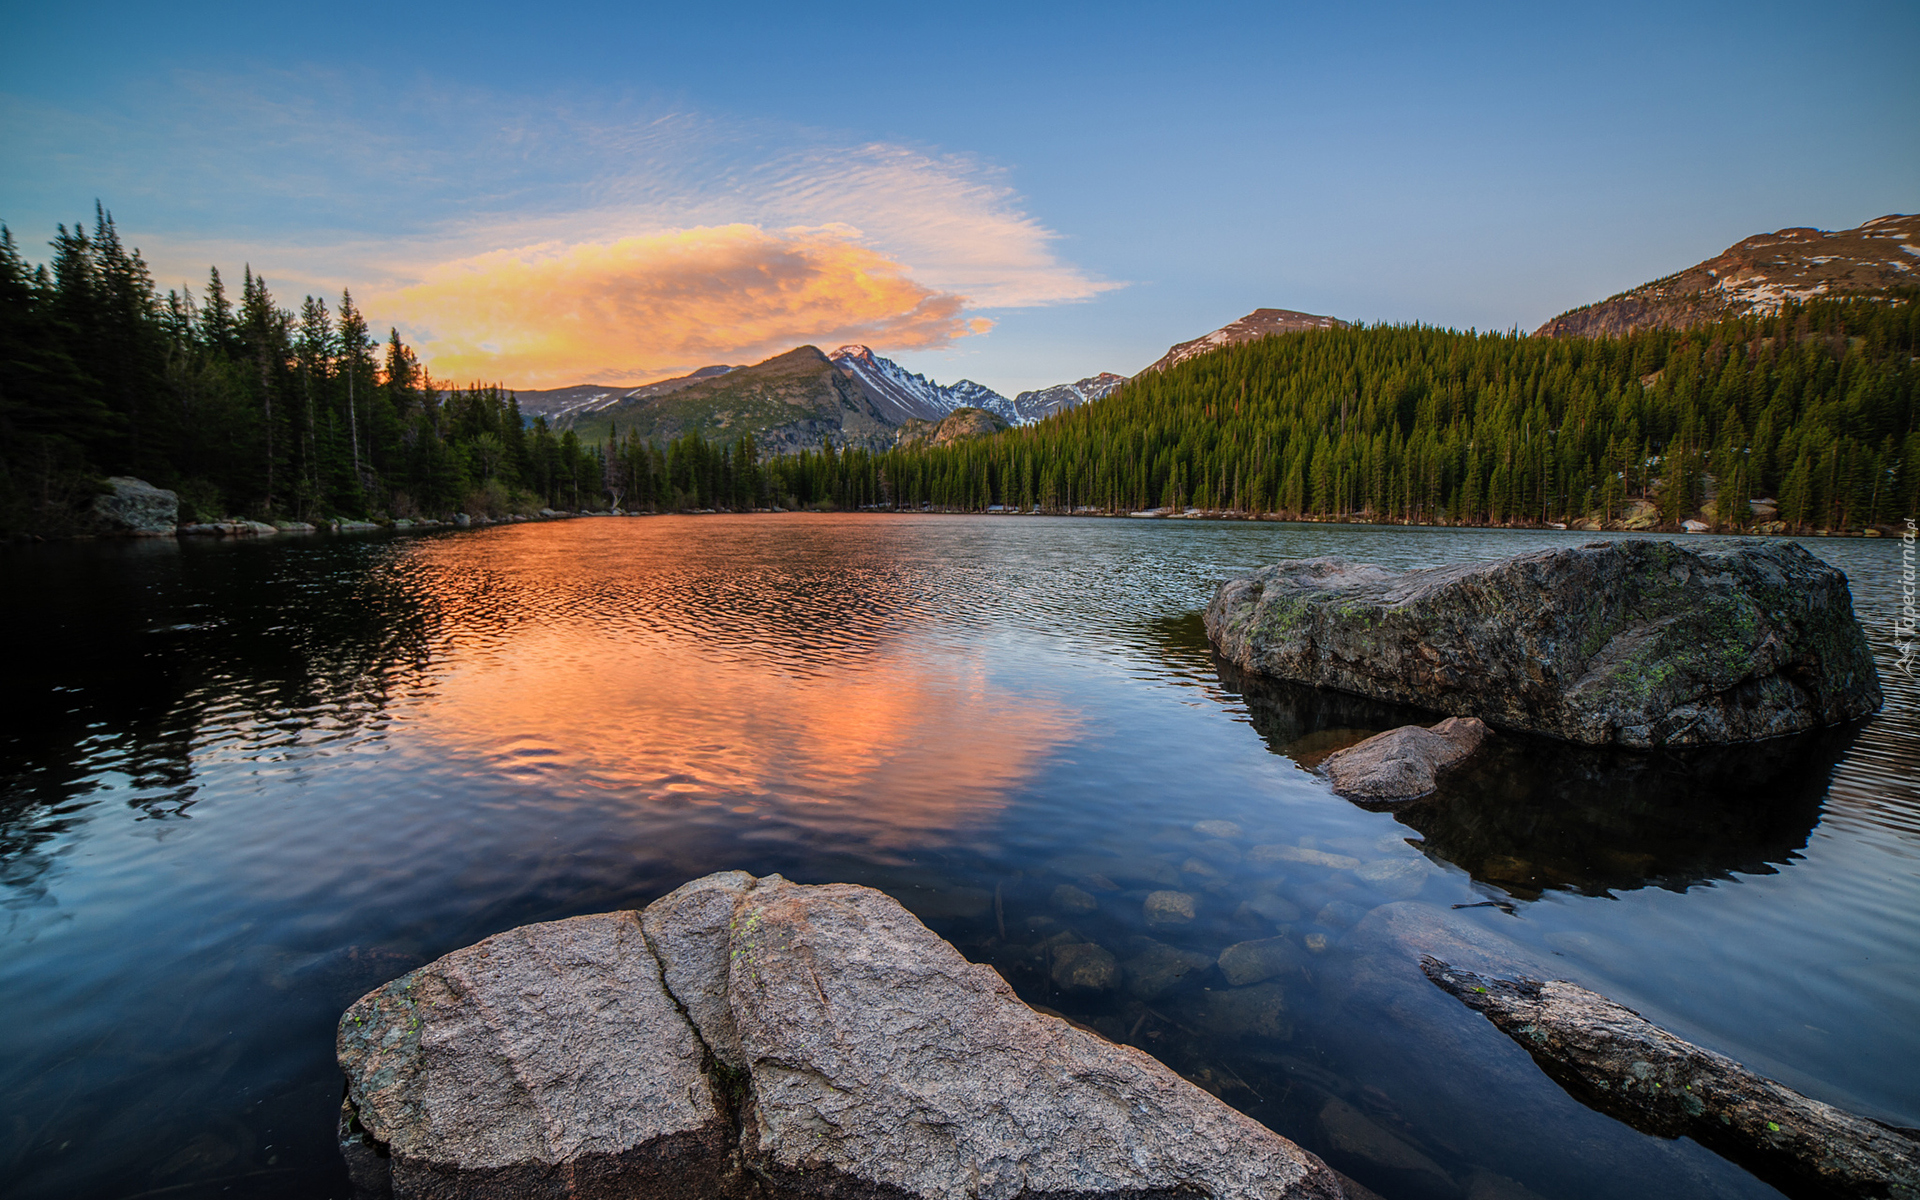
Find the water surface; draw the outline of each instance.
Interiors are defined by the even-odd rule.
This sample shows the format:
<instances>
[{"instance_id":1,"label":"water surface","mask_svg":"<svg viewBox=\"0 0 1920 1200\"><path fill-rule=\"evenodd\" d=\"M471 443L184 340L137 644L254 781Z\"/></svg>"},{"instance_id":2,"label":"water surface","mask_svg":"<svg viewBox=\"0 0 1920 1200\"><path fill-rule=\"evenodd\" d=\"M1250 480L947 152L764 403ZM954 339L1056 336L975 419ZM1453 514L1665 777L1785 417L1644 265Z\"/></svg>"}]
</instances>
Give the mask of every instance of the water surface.
<instances>
[{"instance_id":1,"label":"water surface","mask_svg":"<svg viewBox=\"0 0 1920 1200\"><path fill-rule=\"evenodd\" d=\"M1511 738L1427 803L1374 813L1333 797L1307 767L1331 748L1420 714L1240 679L1213 660L1196 616L1222 576L1282 557L1335 553L1397 567L1502 555L1585 535L1223 523L792 514L587 520L443 534L28 548L0 557L10 640L0 780L0 1176L16 1196L345 1196L330 1129L341 1091L331 1032L342 1006L377 982L511 925L643 904L691 877L727 867L882 887L1037 1004L1139 1047L1388 1196L1773 1196L1771 1189L1691 1143L1646 1138L1571 1101L1490 1025L1402 971L1371 935L1382 907L1501 934L1534 961L1819 1098L1905 1126L1920 1125L1920 754L1912 683L1893 668L1898 542L1809 541L1848 574L1889 694L1886 710L1862 726L1729 754L1615 756ZM1293 964L1277 978L1236 990L1213 967L1142 975L1164 946L1199 965L1237 941L1285 937ZM1086 940L1137 965L1128 988L1077 994L1054 980L1052 947ZM1191 925L1149 928L1142 902L1160 888L1197 898Z\"/></svg>"}]
</instances>

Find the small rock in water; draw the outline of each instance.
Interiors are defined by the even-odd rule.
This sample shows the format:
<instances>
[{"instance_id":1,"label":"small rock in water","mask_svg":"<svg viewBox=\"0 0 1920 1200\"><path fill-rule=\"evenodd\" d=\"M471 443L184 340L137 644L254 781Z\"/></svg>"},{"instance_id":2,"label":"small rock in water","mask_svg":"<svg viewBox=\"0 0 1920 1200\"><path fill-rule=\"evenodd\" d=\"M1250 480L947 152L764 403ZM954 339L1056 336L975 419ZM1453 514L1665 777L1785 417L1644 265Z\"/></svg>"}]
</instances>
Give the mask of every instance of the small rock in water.
<instances>
[{"instance_id":1,"label":"small rock in water","mask_svg":"<svg viewBox=\"0 0 1920 1200\"><path fill-rule=\"evenodd\" d=\"M1288 972L1298 972L1301 967L1299 951L1285 936L1238 943L1228 947L1219 956L1218 965L1229 983L1236 987L1257 983Z\"/></svg>"},{"instance_id":2,"label":"small rock in water","mask_svg":"<svg viewBox=\"0 0 1920 1200\"><path fill-rule=\"evenodd\" d=\"M1364 864L1355 871L1359 879L1373 886L1374 890L1389 899L1397 900L1410 898L1422 890L1431 872L1426 860L1418 858L1378 860Z\"/></svg>"},{"instance_id":3,"label":"small rock in water","mask_svg":"<svg viewBox=\"0 0 1920 1200\"><path fill-rule=\"evenodd\" d=\"M992 892L978 888L964 886L938 889L916 888L903 888L896 897L902 905L923 921L950 919L969 919L984 916L992 905Z\"/></svg>"},{"instance_id":4,"label":"small rock in water","mask_svg":"<svg viewBox=\"0 0 1920 1200\"><path fill-rule=\"evenodd\" d=\"M1148 938L1134 938L1129 944L1134 953L1123 965L1127 989L1133 995L1143 1000L1154 999L1181 983L1214 965L1214 960L1203 954L1179 949Z\"/></svg>"},{"instance_id":5,"label":"small rock in water","mask_svg":"<svg viewBox=\"0 0 1920 1200\"><path fill-rule=\"evenodd\" d=\"M1449 1176L1433 1160L1405 1141L1380 1126L1343 1100L1336 1097L1329 1099L1320 1112L1319 1122L1334 1161L1362 1162L1373 1169L1368 1173L1392 1178L1412 1193L1458 1195L1458 1189Z\"/></svg>"},{"instance_id":6,"label":"small rock in water","mask_svg":"<svg viewBox=\"0 0 1920 1200\"><path fill-rule=\"evenodd\" d=\"M1169 890L1158 890L1149 893L1144 902L1144 914L1149 925L1160 927L1182 925L1192 922L1197 914L1195 897L1187 893Z\"/></svg>"},{"instance_id":7,"label":"small rock in water","mask_svg":"<svg viewBox=\"0 0 1920 1200\"><path fill-rule=\"evenodd\" d=\"M1479 1167L1469 1176L1467 1200L1542 1200L1539 1194L1510 1178Z\"/></svg>"},{"instance_id":8,"label":"small rock in water","mask_svg":"<svg viewBox=\"0 0 1920 1200\"><path fill-rule=\"evenodd\" d=\"M1359 923L1366 915L1365 910L1345 901L1333 901L1321 908L1315 917L1316 923L1333 928L1349 928Z\"/></svg>"},{"instance_id":9,"label":"small rock in water","mask_svg":"<svg viewBox=\"0 0 1920 1200\"><path fill-rule=\"evenodd\" d=\"M1240 839L1243 835L1242 828L1234 822L1222 820L1207 820L1196 823L1192 828L1194 832L1208 838L1231 841Z\"/></svg>"},{"instance_id":10,"label":"small rock in water","mask_svg":"<svg viewBox=\"0 0 1920 1200\"><path fill-rule=\"evenodd\" d=\"M1241 850L1226 839L1210 839L1200 843L1193 847L1195 854L1214 863L1230 867L1239 865L1243 857Z\"/></svg>"},{"instance_id":11,"label":"small rock in water","mask_svg":"<svg viewBox=\"0 0 1920 1200\"><path fill-rule=\"evenodd\" d=\"M1359 860L1348 856L1333 854L1308 847L1282 844L1257 845L1249 852L1248 859L1254 863L1293 862L1336 870L1350 870L1360 865Z\"/></svg>"},{"instance_id":12,"label":"small rock in water","mask_svg":"<svg viewBox=\"0 0 1920 1200\"><path fill-rule=\"evenodd\" d=\"M1185 874L1191 874L1207 879L1221 879L1221 872L1210 864L1197 857L1190 857L1181 864L1181 871Z\"/></svg>"},{"instance_id":13,"label":"small rock in water","mask_svg":"<svg viewBox=\"0 0 1920 1200\"><path fill-rule=\"evenodd\" d=\"M1488 733L1485 725L1474 717L1450 717L1427 729L1413 724L1396 728L1329 756L1321 765L1336 794L1364 800L1388 801L1414 799L1434 792L1440 774L1461 765L1482 745Z\"/></svg>"},{"instance_id":14,"label":"small rock in water","mask_svg":"<svg viewBox=\"0 0 1920 1200\"><path fill-rule=\"evenodd\" d=\"M1264 893L1253 897L1245 902L1244 907L1266 920L1278 923L1287 923L1299 920L1302 915L1301 910L1293 903L1280 895L1272 893Z\"/></svg>"},{"instance_id":15,"label":"small rock in water","mask_svg":"<svg viewBox=\"0 0 1920 1200\"><path fill-rule=\"evenodd\" d=\"M1114 954L1095 944L1082 943L1058 946L1053 951L1053 965L1051 976L1055 984L1065 989L1076 991L1107 991L1120 982L1120 969Z\"/></svg>"},{"instance_id":16,"label":"small rock in water","mask_svg":"<svg viewBox=\"0 0 1920 1200\"><path fill-rule=\"evenodd\" d=\"M1060 884L1054 890L1049 901L1053 907L1063 912L1080 914L1094 912L1098 906L1098 900L1087 891L1069 884Z\"/></svg>"},{"instance_id":17,"label":"small rock in water","mask_svg":"<svg viewBox=\"0 0 1920 1200\"><path fill-rule=\"evenodd\" d=\"M1205 993L1205 1001L1189 1011L1196 1025L1204 1032L1223 1038L1258 1038L1274 1040L1289 1040L1293 1033L1292 1023L1286 1017L1285 989L1278 982L1266 982L1247 987L1218 989Z\"/></svg>"}]
</instances>

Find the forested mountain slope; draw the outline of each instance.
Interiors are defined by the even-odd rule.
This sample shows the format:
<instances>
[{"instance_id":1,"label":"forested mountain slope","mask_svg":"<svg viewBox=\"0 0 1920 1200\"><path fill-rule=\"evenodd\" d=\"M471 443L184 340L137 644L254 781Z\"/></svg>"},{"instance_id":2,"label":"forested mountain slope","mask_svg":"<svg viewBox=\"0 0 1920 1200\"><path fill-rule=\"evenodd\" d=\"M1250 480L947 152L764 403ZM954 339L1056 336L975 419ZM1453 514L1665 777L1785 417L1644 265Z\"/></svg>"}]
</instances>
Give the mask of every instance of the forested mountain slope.
<instances>
[{"instance_id":1,"label":"forested mountain slope","mask_svg":"<svg viewBox=\"0 0 1920 1200\"><path fill-rule=\"evenodd\" d=\"M1920 305L1900 300L1788 302L1774 317L1737 319L1684 331L1651 328L1623 338L1549 339L1395 325L1282 334L1222 348L1158 372L1146 372L1106 398L1037 424L972 442L878 454L804 455L773 469L801 502L1101 510L1196 509L1310 518L1479 524L1617 522L1637 498L1655 502L1668 526L1702 511L1718 527L1740 530L1755 522L1752 499L1776 500L1784 529L1843 529L1890 522L1920 509L1920 434L1916 434L1915 347Z\"/></svg>"}]
</instances>

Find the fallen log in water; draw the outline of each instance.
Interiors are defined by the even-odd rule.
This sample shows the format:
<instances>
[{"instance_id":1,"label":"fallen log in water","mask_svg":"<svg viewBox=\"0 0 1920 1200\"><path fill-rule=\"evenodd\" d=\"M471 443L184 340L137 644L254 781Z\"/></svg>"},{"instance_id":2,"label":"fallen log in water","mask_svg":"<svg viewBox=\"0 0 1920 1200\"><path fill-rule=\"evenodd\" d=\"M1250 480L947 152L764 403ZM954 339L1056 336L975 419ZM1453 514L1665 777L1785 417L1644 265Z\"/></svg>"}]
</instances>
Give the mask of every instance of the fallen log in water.
<instances>
[{"instance_id":1,"label":"fallen log in water","mask_svg":"<svg viewBox=\"0 0 1920 1200\"><path fill-rule=\"evenodd\" d=\"M1688 1043L1602 996L1565 981L1508 980L1460 970L1428 955L1420 963L1429 980L1485 1016L1522 1046L1548 1074L1581 1101L1644 1132L1665 1137L1690 1136L1793 1197L1920 1199L1920 1135L1840 1110L1757 1075L1727 1057Z\"/></svg>"}]
</instances>

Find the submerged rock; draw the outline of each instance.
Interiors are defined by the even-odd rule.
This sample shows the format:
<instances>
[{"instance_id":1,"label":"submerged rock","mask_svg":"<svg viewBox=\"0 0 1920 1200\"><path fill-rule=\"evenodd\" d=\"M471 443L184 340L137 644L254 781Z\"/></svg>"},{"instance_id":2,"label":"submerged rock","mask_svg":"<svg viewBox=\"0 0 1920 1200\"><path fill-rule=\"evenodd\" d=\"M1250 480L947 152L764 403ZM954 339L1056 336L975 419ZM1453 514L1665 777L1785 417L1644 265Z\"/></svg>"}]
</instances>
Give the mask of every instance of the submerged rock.
<instances>
[{"instance_id":1,"label":"submerged rock","mask_svg":"<svg viewBox=\"0 0 1920 1200\"><path fill-rule=\"evenodd\" d=\"M1335 1096L1322 1105L1318 1120L1330 1156L1347 1163L1350 1170L1358 1163L1366 1164L1370 1177L1389 1179L1400 1189L1411 1194L1453 1196L1459 1191L1447 1173L1425 1154Z\"/></svg>"},{"instance_id":2,"label":"submerged rock","mask_svg":"<svg viewBox=\"0 0 1920 1200\"><path fill-rule=\"evenodd\" d=\"M1143 912L1148 925L1156 927L1168 927L1189 924L1196 918L1196 901L1193 894L1170 890L1157 890L1148 894L1143 904Z\"/></svg>"},{"instance_id":3,"label":"submerged rock","mask_svg":"<svg viewBox=\"0 0 1920 1200\"><path fill-rule=\"evenodd\" d=\"M1050 975L1056 985L1068 991L1093 992L1107 991L1120 984L1121 972L1117 959L1109 950L1092 943L1061 945L1052 951L1053 966Z\"/></svg>"},{"instance_id":4,"label":"submerged rock","mask_svg":"<svg viewBox=\"0 0 1920 1200\"><path fill-rule=\"evenodd\" d=\"M1205 1033L1225 1039L1255 1038L1270 1041L1289 1041L1293 1034L1292 1024L1287 1014L1286 990L1279 982L1268 981L1245 987L1216 988L1206 993L1200 1001L1187 1009L1186 1016Z\"/></svg>"},{"instance_id":5,"label":"submerged rock","mask_svg":"<svg viewBox=\"0 0 1920 1200\"><path fill-rule=\"evenodd\" d=\"M1098 901L1091 893L1070 884L1061 884L1056 886L1050 898L1051 905L1059 911L1076 914L1090 913L1098 909Z\"/></svg>"},{"instance_id":6,"label":"submerged rock","mask_svg":"<svg viewBox=\"0 0 1920 1200\"><path fill-rule=\"evenodd\" d=\"M1462 970L1430 956L1422 959L1422 970L1440 988L1482 1014L1521 1045L1547 1073L1577 1099L1644 1132L1668 1138L1690 1136L1792 1196L1849 1197L1908 1197L1920 1195L1920 1137L1812 1100L1721 1055L1681 1040L1630 1010L1570 982L1499 978Z\"/></svg>"},{"instance_id":7,"label":"submerged rock","mask_svg":"<svg viewBox=\"0 0 1920 1200\"><path fill-rule=\"evenodd\" d=\"M1026 1007L992 969L968 962L885 893L850 885L804 886L734 872L693 882L640 913L617 913L522 928L454 953L360 999L342 1020L337 1044L351 1099L341 1134L359 1184L387 1161L396 1196L851 1197L917 1198L1210 1196L1222 1200L1340 1200L1341 1182L1321 1161L1190 1084L1141 1051L1111 1043ZM1268 985L1237 990L1218 1018L1251 1036L1283 1035L1284 997Z\"/></svg>"},{"instance_id":8,"label":"submerged rock","mask_svg":"<svg viewBox=\"0 0 1920 1200\"><path fill-rule=\"evenodd\" d=\"M170 536L176 532L179 503L177 493L159 488L135 477L117 476L106 480L112 491L95 497L92 509L95 527L102 534L122 536Z\"/></svg>"},{"instance_id":9,"label":"submerged rock","mask_svg":"<svg viewBox=\"0 0 1920 1200\"><path fill-rule=\"evenodd\" d=\"M1235 987L1257 983L1287 973L1299 973L1303 966L1299 950L1284 936L1237 943L1226 948L1219 956L1218 965L1228 982Z\"/></svg>"},{"instance_id":10,"label":"submerged rock","mask_svg":"<svg viewBox=\"0 0 1920 1200\"><path fill-rule=\"evenodd\" d=\"M1136 937L1128 944L1132 955L1122 964L1128 992L1139 999L1152 1000L1212 967L1215 960L1207 955L1181 949L1144 937Z\"/></svg>"},{"instance_id":11,"label":"submerged rock","mask_svg":"<svg viewBox=\"0 0 1920 1200\"><path fill-rule=\"evenodd\" d=\"M1631 540L1525 554L1494 562L1399 572L1333 559L1290 560L1224 583L1204 616L1209 636L1224 658L1247 672L1480 719L1495 727L1539 733L1576 742L1641 748L1753 740L1849 721L1875 711L1883 701L1878 679L1843 573L1791 543L1748 544L1697 551L1666 542Z\"/></svg>"},{"instance_id":12,"label":"submerged rock","mask_svg":"<svg viewBox=\"0 0 1920 1200\"><path fill-rule=\"evenodd\" d=\"M1419 798L1435 791L1438 775L1468 759L1480 746L1486 735L1486 726L1473 717L1451 717L1430 727L1409 725L1382 733L1328 756L1320 765L1338 795L1366 800L1389 801Z\"/></svg>"}]
</instances>

